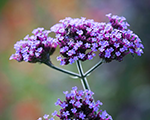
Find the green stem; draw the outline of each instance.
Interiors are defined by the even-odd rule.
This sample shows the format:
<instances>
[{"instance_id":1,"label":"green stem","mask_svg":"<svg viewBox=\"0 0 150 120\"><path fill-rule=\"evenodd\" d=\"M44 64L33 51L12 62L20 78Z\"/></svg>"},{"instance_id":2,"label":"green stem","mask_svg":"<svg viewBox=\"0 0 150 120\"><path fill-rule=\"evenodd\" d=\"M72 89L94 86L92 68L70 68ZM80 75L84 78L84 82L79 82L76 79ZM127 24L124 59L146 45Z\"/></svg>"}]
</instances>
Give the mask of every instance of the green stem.
<instances>
[{"instance_id":1,"label":"green stem","mask_svg":"<svg viewBox=\"0 0 150 120\"><path fill-rule=\"evenodd\" d=\"M99 66L103 63L103 60L100 61L96 64L84 74L84 78L85 77L87 76Z\"/></svg>"},{"instance_id":2,"label":"green stem","mask_svg":"<svg viewBox=\"0 0 150 120\"><path fill-rule=\"evenodd\" d=\"M88 89L86 90L90 90L90 88L87 80L84 74L82 66L80 61L78 59L76 63L80 76L81 76L80 79L81 77L81 82L84 89L84 90Z\"/></svg>"},{"instance_id":3,"label":"green stem","mask_svg":"<svg viewBox=\"0 0 150 120\"><path fill-rule=\"evenodd\" d=\"M82 77L78 74L67 70L54 66L51 62L46 62L43 64L45 64L50 67L58 71L62 72L66 74L80 78Z\"/></svg>"}]
</instances>

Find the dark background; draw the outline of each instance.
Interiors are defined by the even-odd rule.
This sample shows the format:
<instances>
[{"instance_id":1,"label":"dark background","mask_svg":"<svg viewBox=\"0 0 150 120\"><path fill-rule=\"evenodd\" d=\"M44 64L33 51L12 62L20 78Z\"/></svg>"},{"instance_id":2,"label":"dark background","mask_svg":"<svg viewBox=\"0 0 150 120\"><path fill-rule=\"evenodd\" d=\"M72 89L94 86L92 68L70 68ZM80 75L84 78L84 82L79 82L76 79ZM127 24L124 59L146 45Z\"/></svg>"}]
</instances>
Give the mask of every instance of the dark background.
<instances>
[{"instance_id":1,"label":"dark background","mask_svg":"<svg viewBox=\"0 0 150 120\"><path fill-rule=\"evenodd\" d=\"M32 32L32 30L38 27L43 27L48 30L52 25L57 24L59 20L69 16L74 18L82 16L100 22L107 22L108 20L105 14L110 13L126 17L128 22L130 25L130 29L134 31L141 39L145 48L144 53L140 58L135 55L134 59L131 55L126 56L122 62L113 61L113 62L104 64L91 74L88 79L91 89L95 94L94 96L96 100L101 100L104 104L101 108L111 114L114 120L150 120L150 52L149 48L150 42L150 0L0 0L0 120L35 120L39 117L45 114L50 114L55 110L60 110L54 104L58 98L64 99L63 91L70 91L73 86L78 86L79 89L83 89L79 79L74 79L64 74L51 69L42 64L32 64L24 62L19 63L14 60L9 61L9 57L15 52L12 45ZM85 71L100 60L97 57L91 61L84 62L83 65ZM53 62L57 67L60 63L56 61L56 57L59 53L57 48L56 53L51 58ZM77 72L75 64L72 65L64 66L64 68Z\"/></svg>"}]
</instances>

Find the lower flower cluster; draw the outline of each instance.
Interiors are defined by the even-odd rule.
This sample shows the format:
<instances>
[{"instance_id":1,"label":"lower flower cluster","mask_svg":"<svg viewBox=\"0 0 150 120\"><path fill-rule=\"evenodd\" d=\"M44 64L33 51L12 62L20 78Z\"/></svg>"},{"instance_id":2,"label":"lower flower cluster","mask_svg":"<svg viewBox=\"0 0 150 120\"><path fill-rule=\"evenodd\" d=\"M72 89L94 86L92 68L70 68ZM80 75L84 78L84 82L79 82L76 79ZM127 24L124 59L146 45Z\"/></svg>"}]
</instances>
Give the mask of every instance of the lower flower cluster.
<instances>
[{"instance_id":1,"label":"lower flower cluster","mask_svg":"<svg viewBox=\"0 0 150 120\"><path fill-rule=\"evenodd\" d=\"M100 110L100 107L102 104L103 103L98 100L97 102L94 102L93 97L92 99L93 92L89 90L84 90L86 91L81 90L77 91L77 86L73 87L70 93L67 91L63 93L66 95L66 99L65 101L61 101L59 98L55 104L57 107L57 105L61 106L60 112L58 115L57 111L54 111L52 114L53 117L49 118L49 115L44 114L43 119L48 120L54 120L53 116L54 117L55 116L60 118L60 120L112 120L112 117L105 111ZM40 120L42 120L42 118L37 119Z\"/></svg>"}]
</instances>

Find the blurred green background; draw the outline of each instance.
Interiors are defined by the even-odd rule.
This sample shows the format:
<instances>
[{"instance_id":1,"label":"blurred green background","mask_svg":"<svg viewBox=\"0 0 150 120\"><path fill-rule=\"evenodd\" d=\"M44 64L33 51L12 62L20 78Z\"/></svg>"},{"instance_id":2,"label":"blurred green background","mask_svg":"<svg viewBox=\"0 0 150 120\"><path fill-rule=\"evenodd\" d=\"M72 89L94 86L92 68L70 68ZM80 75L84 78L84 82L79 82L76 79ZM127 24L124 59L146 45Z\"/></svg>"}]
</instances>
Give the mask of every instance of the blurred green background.
<instances>
[{"instance_id":1,"label":"blurred green background","mask_svg":"<svg viewBox=\"0 0 150 120\"><path fill-rule=\"evenodd\" d=\"M150 120L150 53L149 49L150 43L150 0L0 0L0 120L35 120L39 117L45 114L50 114L55 110L60 110L54 104L58 98L64 99L63 91L70 91L73 86L78 86L79 89L83 89L79 79L74 79L62 73L56 71L42 64L32 64L24 62L19 63L14 60L8 61L11 54L15 53L13 46L16 42L25 37L26 35L31 33L34 28L41 27L48 29L59 21L59 20L69 16L74 18L83 16L84 17L92 19L99 22L107 22L108 20L105 16L105 14L110 13L126 17L131 29L141 38L145 47L144 54L140 57L135 56L134 58L130 55L126 56L122 62L118 62L114 61L110 63L104 64L91 74L88 79L91 89L95 94L94 96L96 100L101 100L104 104L101 108L106 111L112 116L114 120ZM97 57L91 61L84 62L83 65L85 71L100 60ZM78 72L74 63L73 65L64 66L63 68ZM51 58L53 62L57 67L59 64L56 60L56 56L59 54L58 49L55 54Z\"/></svg>"}]
</instances>

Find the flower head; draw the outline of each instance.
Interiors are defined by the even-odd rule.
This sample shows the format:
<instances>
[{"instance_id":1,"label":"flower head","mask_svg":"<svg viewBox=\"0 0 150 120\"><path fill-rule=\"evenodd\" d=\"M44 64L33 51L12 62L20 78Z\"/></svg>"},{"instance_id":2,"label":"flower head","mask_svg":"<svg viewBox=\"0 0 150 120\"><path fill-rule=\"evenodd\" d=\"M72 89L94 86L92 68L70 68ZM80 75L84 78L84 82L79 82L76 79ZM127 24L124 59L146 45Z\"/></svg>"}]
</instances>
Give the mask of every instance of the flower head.
<instances>
[{"instance_id":1,"label":"flower head","mask_svg":"<svg viewBox=\"0 0 150 120\"><path fill-rule=\"evenodd\" d=\"M50 37L48 37L48 34L51 32L47 30L44 30L44 28L37 28L32 31L33 35L31 36L27 35L24 39L25 40L21 40L17 42L14 46L14 47L16 51L16 53L11 55L10 60L13 59L17 60L19 62L23 61L28 62L34 63L39 62L43 62L49 59L49 56L54 52L57 45L56 40Z\"/></svg>"},{"instance_id":2,"label":"flower head","mask_svg":"<svg viewBox=\"0 0 150 120\"><path fill-rule=\"evenodd\" d=\"M130 53L132 54L136 53L140 57L143 52L144 46L143 46L139 37L129 29L128 30L129 23L125 22L126 18L124 17L120 17L116 15L107 14L106 16L110 19L108 23L100 22L95 22L95 21L91 19L87 19L82 17L81 19L77 18L72 18L68 17L62 20L59 21L61 22L51 27L51 31L55 33L56 33L56 38L58 42L60 49L60 54L64 57L59 57L59 62L60 60L61 65L65 65L74 63L77 60L85 61L86 60L91 60L95 56L95 52L99 50L99 57L103 59L107 62L111 62L113 60L122 61L124 56Z\"/></svg>"},{"instance_id":3,"label":"flower head","mask_svg":"<svg viewBox=\"0 0 150 120\"><path fill-rule=\"evenodd\" d=\"M69 63L71 64L75 62L77 60L85 61L86 60L91 60L94 56L93 52L94 52L97 47L94 43L95 43L95 37L97 34L97 30L101 28L98 27L104 27L102 26L96 25L100 23L95 22L91 19L87 19L83 17L81 19L77 18L72 18L68 17L59 21L61 22L51 27L51 31L55 33L56 33L56 38L58 41L58 42L60 49L60 53L63 57L58 61L61 61L61 65L65 65Z\"/></svg>"},{"instance_id":4,"label":"flower head","mask_svg":"<svg viewBox=\"0 0 150 120\"><path fill-rule=\"evenodd\" d=\"M113 60L122 61L124 56L130 53L132 54L134 53L138 55L140 57L143 52L144 47L142 44L140 38L129 29L128 28L129 24L126 22L123 21L126 20L125 17L120 17L116 15L107 14L106 16L109 18L109 23L106 24L104 28L104 29L99 32L100 39L98 39L98 43L99 57L105 59L107 63Z\"/></svg>"},{"instance_id":5,"label":"flower head","mask_svg":"<svg viewBox=\"0 0 150 120\"><path fill-rule=\"evenodd\" d=\"M103 103L98 100L98 101L94 103L92 96L95 93L91 92L93 91L87 90L84 91L80 90L78 92L77 87L73 87L70 93L68 91L64 92L65 96L66 96L66 100L65 101L61 101L59 98L57 102L58 103L57 105L61 106L60 113L57 113L57 111L55 111L52 114L53 118L55 116L59 117L60 120L86 120L84 119L93 120L112 120L112 117L105 111L100 110L100 107L102 104Z\"/></svg>"}]
</instances>

